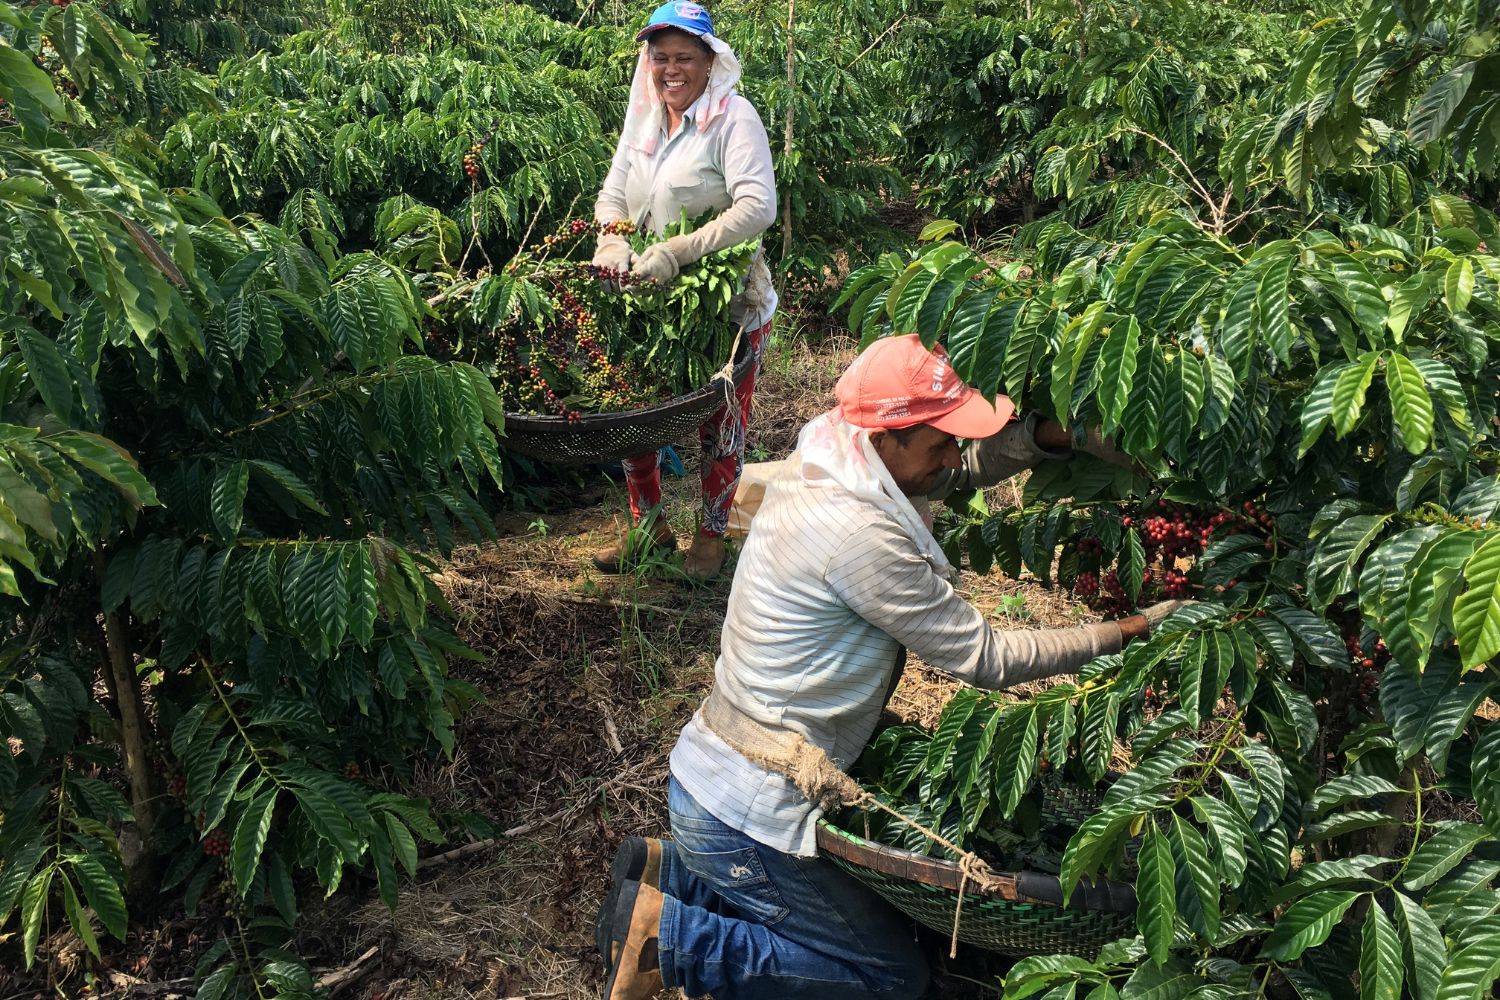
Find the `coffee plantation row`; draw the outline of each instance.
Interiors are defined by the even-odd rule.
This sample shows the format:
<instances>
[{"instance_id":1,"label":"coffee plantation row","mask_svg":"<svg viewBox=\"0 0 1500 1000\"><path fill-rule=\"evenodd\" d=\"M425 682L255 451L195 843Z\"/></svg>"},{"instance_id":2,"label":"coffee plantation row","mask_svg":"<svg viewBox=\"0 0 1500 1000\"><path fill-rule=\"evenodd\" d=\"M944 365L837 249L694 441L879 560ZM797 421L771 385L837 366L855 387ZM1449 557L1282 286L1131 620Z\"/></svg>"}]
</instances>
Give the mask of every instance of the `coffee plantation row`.
<instances>
[{"instance_id":1,"label":"coffee plantation row","mask_svg":"<svg viewBox=\"0 0 1500 1000\"><path fill-rule=\"evenodd\" d=\"M1102 426L1138 464L1133 472L1079 458L1032 475L1019 510L954 502L939 530L975 570L1035 575L1115 613L1159 595L1200 598L1150 639L1027 701L962 693L932 731L888 730L860 766L871 789L953 838L1057 869L1068 888L1088 874L1135 880L1141 934L1094 955L1027 958L1005 977L1008 998L1170 1000L1273 996L1437 1000L1487 996L1500 972L1500 783L1493 664L1500 647L1496 378L1500 368L1495 152L1500 143L1499 8L1486 0L966 3L940 10L896 0L775 8L734 0L715 6L774 140L782 223L767 242L786 299L834 310L863 339L911 331L945 343L966 380L1065 422ZM460 538L491 538L508 409L579 416L677 392L727 361L724 330L696 344L624 330L696 330L745 265L731 251L683 288L603 299L587 269L588 209L608 161L633 61L630 26L568 0L494 8L459 0L233 3L76 0L0 7L0 721L0 951L9 966L47 965L43 931L66 923L97 959L163 907L183 907L210 928L198 964L199 996L311 996L314 980L290 947L303 903L366 868L389 905L425 847L473 831L403 792L415 760L453 752L453 721L478 695L446 668L466 655L432 571ZM1017 841L1047 772L1106 789L1097 815L1057 839ZM937 222L915 243L885 221L908 191ZM625 374L647 364L673 375L651 386ZM625 342L672 355L623 357ZM1123 746L1132 768L1110 780Z\"/></svg>"}]
</instances>

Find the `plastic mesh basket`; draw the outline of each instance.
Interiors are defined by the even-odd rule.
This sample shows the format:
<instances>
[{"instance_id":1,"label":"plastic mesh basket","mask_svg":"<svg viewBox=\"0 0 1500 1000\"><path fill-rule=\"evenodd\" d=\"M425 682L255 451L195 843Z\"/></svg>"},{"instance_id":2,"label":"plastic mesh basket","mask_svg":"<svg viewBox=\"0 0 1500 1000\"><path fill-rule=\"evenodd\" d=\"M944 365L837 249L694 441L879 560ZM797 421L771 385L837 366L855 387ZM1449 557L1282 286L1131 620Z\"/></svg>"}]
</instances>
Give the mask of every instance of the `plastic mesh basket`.
<instances>
[{"instance_id":1,"label":"plastic mesh basket","mask_svg":"<svg viewBox=\"0 0 1500 1000\"><path fill-rule=\"evenodd\" d=\"M709 384L689 394L656 405L623 412L588 415L571 422L564 417L506 414L503 446L510 451L556 464L589 464L616 461L633 456L649 454L677 441L697 430L717 409L732 401L734 391L752 371L756 362L747 336L741 344L731 380L716 376Z\"/></svg>"},{"instance_id":2,"label":"plastic mesh basket","mask_svg":"<svg viewBox=\"0 0 1500 1000\"><path fill-rule=\"evenodd\" d=\"M1108 880L1082 881L1064 907L1060 881L1055 875L1036 872L998 873L1002 884L995 891L981 891L971 882L965 888L958 937L965 943L1011 956L1055 953L1091 956L1106 943L1135 934L1136 895L1132 884ZM956 863L868 841L826 819L819 822L817 837L820 852L915 921L945 934L952 932L962 874ZM1044 822L1076 827L1099 807L1099 793L1079 786L1050 781L1045 784L1042 811Z\"/></svg>"}]
</instances>

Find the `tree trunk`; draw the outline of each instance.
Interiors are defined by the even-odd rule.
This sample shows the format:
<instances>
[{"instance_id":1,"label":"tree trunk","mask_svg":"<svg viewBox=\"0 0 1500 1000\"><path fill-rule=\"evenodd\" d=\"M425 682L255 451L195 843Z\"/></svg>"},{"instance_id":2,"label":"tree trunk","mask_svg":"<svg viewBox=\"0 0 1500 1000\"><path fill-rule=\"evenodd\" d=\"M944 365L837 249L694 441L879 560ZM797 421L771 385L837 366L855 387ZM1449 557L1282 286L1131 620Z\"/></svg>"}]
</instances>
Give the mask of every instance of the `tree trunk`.
<instances>
[{"instance_id":1,"label":"tree trunk","mask_svg":"<svg viewBox=\"0 0 1500 1000\"><path fill-rule=\"evenodd\" d=\"M155 784L148 749L152 737L122 615L114 611L104 615L103 626L109 686L117 703L121 741L130 789L136 838L122 837L121 848L127 868L128 882L133 891L151 891L154 862L151 841L157 811ZM96 576L103 582L105 558L102 552L96 556Z\"/></svg>"}]
</instances>

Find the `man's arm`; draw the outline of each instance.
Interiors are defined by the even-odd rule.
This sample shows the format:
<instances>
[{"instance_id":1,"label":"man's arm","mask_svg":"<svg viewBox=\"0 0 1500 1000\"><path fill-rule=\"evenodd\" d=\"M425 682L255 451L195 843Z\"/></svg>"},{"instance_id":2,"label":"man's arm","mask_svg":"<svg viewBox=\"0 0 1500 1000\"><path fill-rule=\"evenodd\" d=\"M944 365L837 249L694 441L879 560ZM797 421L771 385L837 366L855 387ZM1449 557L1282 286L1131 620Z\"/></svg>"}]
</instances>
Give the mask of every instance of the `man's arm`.
<instances>
[{"instance_id":1,"label":"man's arm","mask_svg":"<svg viewBox=\"0 0 1500 1000\"><path fill-rule=\"evenodd\" d=\"M857 614L881 629L928 663L979 687L998 689L1029 680L1076 671L1095 657L1120 650L1124 641L1147 633L1147 620L1143 616L1064 629L1016 631L996 631L921 556L913 543L893 524L878 521L855 534L830 561L826 578L837 595Z\"/></svg>"},{"instance_id":2,"label":"man's arm","mask_svg":"<svg viewBox=\"0 0 1500 1000\"><path fill-rule=\"evenodd\" d=\"M962 468L955 470L944 470L928 498L938 501L958 491L987 488L1049 460L1066 460L1072 456L1072 440L1068 432L1055 421L1031 413L1020 419L1010 422L995 435L971 442L964 451Z\"/></svg>"}]
</instances>

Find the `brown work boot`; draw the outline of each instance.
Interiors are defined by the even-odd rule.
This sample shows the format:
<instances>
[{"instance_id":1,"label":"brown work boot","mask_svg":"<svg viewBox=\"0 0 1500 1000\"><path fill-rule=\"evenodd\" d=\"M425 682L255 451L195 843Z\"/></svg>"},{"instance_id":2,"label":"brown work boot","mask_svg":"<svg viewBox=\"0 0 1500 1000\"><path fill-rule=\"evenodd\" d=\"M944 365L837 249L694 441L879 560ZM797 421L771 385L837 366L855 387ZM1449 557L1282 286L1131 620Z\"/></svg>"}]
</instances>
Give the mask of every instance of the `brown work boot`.
<instances>
[{"instance_id":1,"label":"brown work boot","mask_svg":"<svg viewBox=\"0 0 1500 1000\"><path fill-rule=\"evenodd\" d=\"M617 851L611 867L611 888L602 905L596 920L596 944L602 960L606 977L613 971L613 957L610 946L610 936L613 926L614 914L621 891L629 882L640 882L660 890L662 874L662 857L665 844L661 839L630 836L624 841Z\"/></svg>"},{"instance_id":2,"label":"brown work boot","mask_svg":"<svg viewBox=\"0 0 1500 1000\"><path fill-rule=\"evenodd\" d=\"M725 539L721 536L709 535L699 532L693 538L684 561L684 574L691 579L704 583L718 575L724 564L726 553Z\"/></svg>"},{"instance_id":3,"label":"brown work boot","mask_svg":"<svg viewBox=\"0 0 1500 1000\"><path fill-rule=\"evenodd\" d=\"M677 541L670 528L663 520L654 520L648 530L646 522L634 525L622 534L619 541L614 545L595 553L592 558L593 565L602 573L617 574L627 571L644 563L652 555L670 555L676 551Z\"/></svg>"},{"instance_id":4,"label":"brown work boot","mask_svg":"<svg viewBox=\"0 0 1500 1000\"><path fill-rule=\"evenodd\" d=\"M640 882L630 881L623 885L617 898L609 941L610 968L603 993L603 1000L648 1000L662 990L664 985L659 958L659 930L664 898L656 887Z\"/></svg>"}]
</instances>

